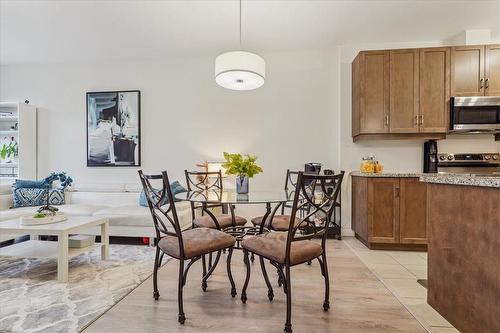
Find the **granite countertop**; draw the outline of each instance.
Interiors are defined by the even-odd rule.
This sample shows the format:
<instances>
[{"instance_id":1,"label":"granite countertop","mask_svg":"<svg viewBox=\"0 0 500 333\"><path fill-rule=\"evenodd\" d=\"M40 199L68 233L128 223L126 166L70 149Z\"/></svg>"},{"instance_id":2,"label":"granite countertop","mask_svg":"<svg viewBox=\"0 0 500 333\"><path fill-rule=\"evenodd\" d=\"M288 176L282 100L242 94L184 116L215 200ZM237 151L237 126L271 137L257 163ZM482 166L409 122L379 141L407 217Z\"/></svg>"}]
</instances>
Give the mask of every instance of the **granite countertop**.
<instances>
[{"instance_id":1,"label":"granite countertop","mask_svg":"<svg viewBox=\"0 0 500 333\"><path fill-rule=\"evenodd\" d=\"M488 187L500 188L500 177L488 176L481 176L466 174L422 174L420 177L420 181L430 183L457 185L471 186Z\"/></svg>"},{"instance_id":2,"label":"granite countertop","mask_svg":"<svg viewBox=\"0 0 500 333\"><path fill-rule=\"evenodd\" d=\"M354 171L350 173L351 176L362 177L377 177L398 178L418 178L422 176L423 175L422 173L418 173L402 172L404 173L397 172L393 172L371 173L363 173L359 171Z\"/></svg>"}]
</instances>

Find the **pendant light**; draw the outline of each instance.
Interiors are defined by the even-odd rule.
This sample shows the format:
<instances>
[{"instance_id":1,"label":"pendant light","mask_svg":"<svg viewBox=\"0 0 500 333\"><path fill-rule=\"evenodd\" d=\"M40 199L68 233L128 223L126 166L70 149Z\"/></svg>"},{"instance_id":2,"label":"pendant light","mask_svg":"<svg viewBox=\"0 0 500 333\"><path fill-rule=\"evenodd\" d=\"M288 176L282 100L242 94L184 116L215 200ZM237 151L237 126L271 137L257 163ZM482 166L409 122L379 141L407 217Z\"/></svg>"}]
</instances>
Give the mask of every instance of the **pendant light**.
<instances>
[{"instance_id":1,"label":"pendant light","mask_svg":"<svg viewBox=\"0 0 500 333\"><path fill-rule=\"evenodd\" d=\"M263 58L254 53L243 51L232 51L230 52L222 53L215 59L215 79L217 84L225 88L233 90L252 90L261 87L265 81L265 62ZM241 24L242 20L242 7L241 0L239 0L239 35L240 49L242 42Z\"/></svg>"}]
</instances>

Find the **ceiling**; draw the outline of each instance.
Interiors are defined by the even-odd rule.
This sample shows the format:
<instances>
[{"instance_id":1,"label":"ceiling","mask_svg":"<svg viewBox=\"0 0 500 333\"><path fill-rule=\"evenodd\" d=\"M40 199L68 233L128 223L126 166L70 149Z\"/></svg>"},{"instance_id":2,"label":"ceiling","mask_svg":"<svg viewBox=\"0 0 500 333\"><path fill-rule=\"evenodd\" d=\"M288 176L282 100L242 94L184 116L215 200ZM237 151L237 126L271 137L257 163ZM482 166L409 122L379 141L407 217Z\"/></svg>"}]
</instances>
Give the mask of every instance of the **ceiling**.
<instances>
[{"instance_id":1,"label":"ceiling","mask_svg":"<svg viewBox=\"0 0 500 333\"><path fill-rule=\"evenodd\" d=\"M44 1L0 0L0 63L82 62L145 59L160 59L168 57L211 55L238 47L238 0L160 1L119 0L111 1L72 1L68 0ZM269 52L305 49L319 49L336 45L366 43L432 41L447 39L467 29L491 29L495 37L500 36L500 1L303 1L243 0L243 48L259 52Z\"/></svg>"}]
</instances>

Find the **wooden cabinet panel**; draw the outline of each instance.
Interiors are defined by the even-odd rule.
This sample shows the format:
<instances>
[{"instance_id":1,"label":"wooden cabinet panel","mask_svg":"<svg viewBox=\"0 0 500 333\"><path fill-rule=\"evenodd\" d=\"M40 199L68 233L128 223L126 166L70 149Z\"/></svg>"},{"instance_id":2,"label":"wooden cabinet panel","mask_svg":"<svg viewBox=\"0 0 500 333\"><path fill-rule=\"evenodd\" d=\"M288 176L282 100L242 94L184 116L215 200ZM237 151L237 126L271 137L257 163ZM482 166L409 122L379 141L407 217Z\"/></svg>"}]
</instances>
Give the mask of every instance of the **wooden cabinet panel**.
<instances>
[{"instance_id":1,"label":"wooden cabinet panel","mask_svg":"<svg viewBox=\"0 0 500 333\"><path fill-rule=\"evenodd\" d=\"M351 213L352 228L355 232L357 234L364 240L368 240L368 228L367 217L368 212L367 189L367 177L352 177L352 215Z\"/></svg>"},{"instance_id":2,"label":"wooden cabinet panel","mask_svg":"<svg viewBox=\"0 0 500 333\"><path fill-rule=\"evenodd\" d=\"M420 87L419 91L420 96L419 100L420 120L419 118L420 128L420 132L435 132L442 133L447 131L448 125L450 90L450 48L429 48L425 49L420 49L420 74L419 78Z\"/></svg>"},{"instance_id":3,"label":"wooden cabinet panel","mask_svg":"<svg viewBox=\"0 0 500 333\"><path fill-rule=\"evenodd\" d=\"M399 200L398 196L399 188L399 178L370 178L368 182L368 200L369 204L368 211L368 241L371 243L397 243L399 239Z\"/></svg>"},{"instance_id":4,"label":"wooden cabinet panel","mask_svg":"<svg viewBox=\"0 0 500 333\"><path fill-rule=\"evenodd\" d=\"M489 45L485 47L485 95L492 96L500 96L500 45Z\"/></svg>"},{"instance_id":5,"label":"wooden cabinet panel","mask_svg":"<svg viewBox=\"0 0 500 333\"><path fill-rule=\"evenodd\" d=\"M426 183L420 182L418 178L402 178L400 181L400 197L399 242L409 244L427 244L426 219L426 210L427 200Z\"/></svg>"},{"instance_id":6,"label":"wooden cabinet panel","mask_svg":"<svg viewBox=\"0 0 500 333\"><path fill-rule=\"evenodd\" d=\"M451 96L479 96L484 95L484 46L461 46L451 48Z\"/></svg>"},{"instance_id":7,"label":"wooden cabinet panel","mask_svg":"<svg viewBox=\"0 0 500 333\"><path fill-rule=\"evenodd\" d=\"M419 103L418 101L419 81L419 54L417 49L411 49L409 50L394 50L390 52L390 115L389 120L391 133L414 133L418 132L418 128L417 117L419 113L418 107Z\"/></svg>"},{"instance_id":8,"label":"wooden cabinet panel","mask_svg":"<svg viewBox=\"0 0 500 333\"><path fill-rule=\"evenodd\" d=\"M388 132L387 116L388 112L389 78L389 55L388 51L368 51L361 54L359 67L360 75L360 131L363 133L384 133Z\"/></svg>"}]
</instances>

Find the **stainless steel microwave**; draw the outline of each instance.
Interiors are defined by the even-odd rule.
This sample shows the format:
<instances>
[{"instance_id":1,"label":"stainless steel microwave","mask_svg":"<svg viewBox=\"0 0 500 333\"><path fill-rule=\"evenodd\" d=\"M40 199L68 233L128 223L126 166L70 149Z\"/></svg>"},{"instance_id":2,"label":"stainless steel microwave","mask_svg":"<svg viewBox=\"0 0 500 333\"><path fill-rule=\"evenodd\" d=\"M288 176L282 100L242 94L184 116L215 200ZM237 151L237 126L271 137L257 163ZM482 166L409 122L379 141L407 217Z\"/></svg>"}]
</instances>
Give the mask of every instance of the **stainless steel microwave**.
<instances>
[{"instance_id":1,"label":"stainless steel microwave","mask_svg":"<svg viewBox=\"0 0 500 333\"><path fill-rule=\"evenodd\" d=\"M455 132L469 132L473 131L484 132L491 132L500 131L500 96L477 96L475 97L452 97L450 101L450 131Z\"/></svg>"}]
</instances>

